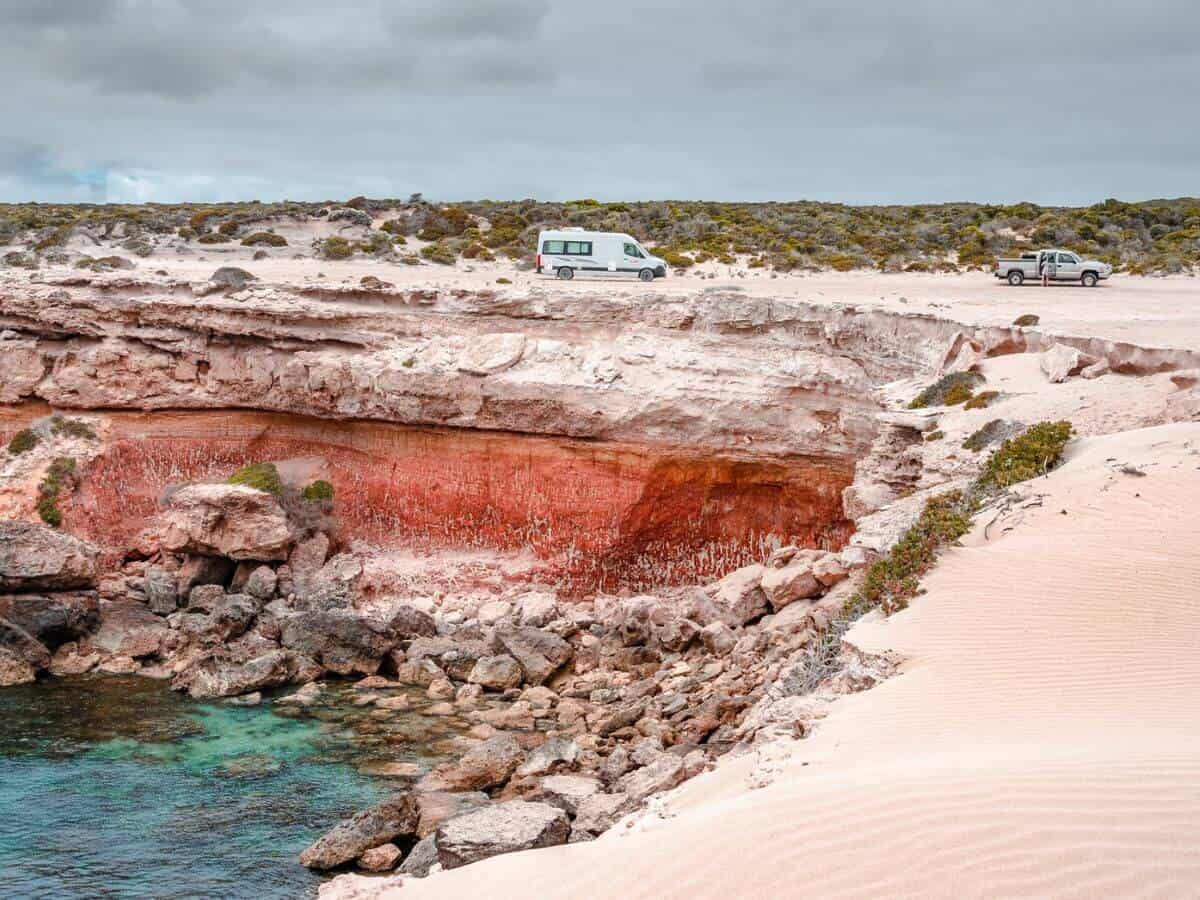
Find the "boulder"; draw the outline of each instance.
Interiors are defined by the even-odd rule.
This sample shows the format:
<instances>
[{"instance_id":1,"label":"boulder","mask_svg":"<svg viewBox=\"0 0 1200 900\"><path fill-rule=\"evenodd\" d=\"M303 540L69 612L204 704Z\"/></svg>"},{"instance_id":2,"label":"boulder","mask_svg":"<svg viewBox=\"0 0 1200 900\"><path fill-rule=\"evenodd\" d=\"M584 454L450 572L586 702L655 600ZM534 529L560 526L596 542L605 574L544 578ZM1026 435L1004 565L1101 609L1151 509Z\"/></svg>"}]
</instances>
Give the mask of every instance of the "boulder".
<instances>
[{"instance_id":1,"label":"boulder","mask_svg":"<svg viewBox=\"0 0 1200 900\"><path fill-rule=\"evenodd\" d=\"M234 560L280 561L286 559L293 543L285 512L273 495L244 485L218 484L195 484L173 492L163 515L161 543L164 549L174 552L225 557Z\"/></svg>"},{"instance_id":2,"label":"boulder","mask_svg":"<svg viewBox=\"0 0 1200 900\"><path fill-rule=\"evenodd\" d=\"M427 660L431 660L437 664L441 670L455 680L466 681L481 658L491 655L487 644L482 641L464 640L447 637L420 637L412 641L406 652L406 659L408 663L419 666Z\"/></svg>"},{"instance_id":3,"label":"boulder","mask_svg":"<svg viewBox=\"0 0 1200 900\"><path fill-rule=\"evenodd\" d=\"M207 617L208 631L217 641L224 643L240 636L246 632L254 621L257 613L257 606L252 598L244 594L230 594L224 596L213 608Z\"/></svg>"},{"instance_id":4,"label":"boulder","mask_svg":"<svg viewBox=\"0 0 1200 900\"><path fill-rule=\"evenodd\" d=\"M1057 343L1041 355L1040 362L1041 369L1051 383L1061 383L1084 368L1094 363L1095 359L1070 346Z\"/></svg>"},{"instance_id":5,"label":"boulder","mask_svg":"<svg viewBox=\"0 0 1200 900\"><path fill-rule=\"evenodd\" d=\"M0 646L0 688L32 683L36 680L38 670L20 654L4 646Z\"/></svg>"},{"instance_id":6,"label":"boulder","mask_svg":"<svg viewBox=\"0 0 1200 900\"><path fill-rule=\"evenodd\" d=\"M409 604L399 604L392 612L388 620L388 628L398 640L409 640L421 637L430 637L435 636L437 632L436 623L433 616Z\"/></svg>"},{"instance_id":7,"label":"boulder","mask_svg":"<svg viewBox=\"0 0 1200 900\"><path fill-rule=\"evenodd\" d=\"M435 834L430 834L418 841L400 867L399 872L404 875L422 878L427 876L431 868L438 863L438 856Z\"/></svg>"},{"instance_id":8,"label":"boulder","mask_svg":"<svg viewBox=\"0 0 1200 900\"><path fill-rule=\"evenodd\" d=\"M490 801L485 793L477 791L456 792L442 791L426 791L415 794L419 815L416 831L417 836L423 838L433 834L442 823L454 817L485 805Z\"/></svg>"},{"instance_id":9,"label":"boulder","mask_svg":"<svg viewBox=\"0 0 1200 900\"><path fill-rule=\"evenodd\" d=\"M0 521L0 592L52 591L70 590L95 587L98 571L98 551L92 544L45 525L12 521Z\"/></svg>"},{"instance_id":10,"label":"boulder","mask_svg":"<svg viewBox=\"0 0 1200 900\"><path fill-rule=\"evenodd\" d=\"M616 821L636 807L636 803L624 793L595 793L580 800L576 807L576 813L570 837L571 842L591 840L610 828Z\"/></svg>"},{"instance_id":11,"label":"boulder","mask_svg":"<svg viewBox=\"0 0 1200 900\"><path fill-rule=\"evenodd\" d=\"M257 277L251 273L239 267L226 266L218 268L210 277L209 281L214 284L220 285L231 290L240 290L249 282L256 281Z\"/></svg>"},{"instance_id":12,"label":"boulder","mask_svg":"<svg viewBox=\"0 0 1200 900\"><path fill-rule=\"evenodd\" d=\"M549 804L514 800L485 807L455 818L443 824L436 833L438 859L444 869L451 869L501 854L562 844L566 842L570 833L570 824L565 810Z\"/></svg>"},{"instance_id":13,"label":"boulder","mask_svg":"<svg viewBox=\"0 0 1200 900\"><path fill-rule=\"evenodd\" d=\"M822 592L824 587L813 572L814 555L812 551L801 551L787 564L779 568L768 568L763 572L760 583L762 590L773 610L777 611L800 599L811 598Z\"/></svg>"},{"instance_id":14,"label":"boulder","mask_svg":"<svg viewBox=\"0 0 1200 900\"><path fill-rule=\"evenodd\" d=\"M225 589L220 584L202 584L192 588L187 597L186 609L192 612L210 613L223 601L226 595Z\"/></svg>"},{"instance_id":15,"label":"boulder","mask_svg":"<svg viewBox=\"0 0 1200 900\"><path fill-rule=\"evenodd\" d=\"M178 579L176 574L161 566L151 566L146 569L144 577L144 588L147 604L153 613L160 616L167 616L176 611L179 603Z\"/></svg>"},{"instance_id":16,"label":"boulder","mask_svg":"<svg viewBox=\"0 0 1200 900\"><path fill-rule=\"evenodd\" d=\"M293 586L296 596L296 605L298 609L318 611L344 609L352 605L355 595L355 585L363 570L361 559L353 554L343 553L331 558L315 572L298 575L293 571Z\"/></svg>"},{"instance_id":17,"label":"boulder","mask_svg":"<svg viewBox=\"0 0 1200 900\"><path fill-rule=\"evenodd\" d=\"M244 593L260 601L268 601L274 596L277 585L277 575L270 566L262 565L255 568L249 575L243 588Z\"/></svg>"},{"instance_id":18,"label":"boulder","mask_svg":"<svg viewBox=\"0 0 1200 900\"><path fill-rule=\"evenodd\" d=\"M519 744L514 737L506 733L500 733L478 744L467 752L458 762L438 770L437 775L439 780L452 790L467 791L484 790L505 784L522 762L524 754Z\"/></svg>"},{"instance_id":19,"label":"boulder","mask_svg":"<svg viewBox=\"0 0 1200 900\"><path fill-rule=\"evenodd\" d=\"M23 663L35 672L47 668L51 661L51 655L48 648L23 628L5 619L0 618L0 649L5 652L4 664L9 674L5 677L19 679L10 683L23 683L31 679L25 677Z\"/></svg>"},{"instance_id":20,"label":"boulder","mask_svg":"<svg viewBox=\"0 0 1200 900\"><path fill-rule=\"evenodd\" d=\"M524 673L526 681L531 684L542 684L571 659L572 651L570 645L557 635L532 627L497 629L495 640L500 647L518 661Z\"/></svg>"},{"instance_id":21,"label":"boulder","mask_svg":"<svg viewBox=\"0 0 1200 900\"><path fill-rule=\"evenodd\" d=\"M499 691L518 687L522 681L523 671L517 660L507 654L481 657L477 660L468 676L468 682L479 685L484 688Z\"/></svg>"},{"instance_id":22,"label":"boulder","mask_svg":"<svg viewBox=\"0 0 1200 900\"><path fill-rule=\"evenodd\" d=\"M559 614L557 599L554 594L543 592L532 592L519 597L520 621L522 625L541 628L553 621Z\"/></svg>"},{"instance_id":23,"label":"boulder","mask_svg":"<svg viewBox=\"0 0 1200 900\"><path fill-rule=\"evenodd\" d=\"M402 858L402 852L395 844L388 843L366 850L358 860L358 867L366 871L375 872L389 871L395 868Z\"/></svg>"},{"instance_id":24,"label":"boulder","mask_svg":"<svg viewBox=\"0 0 1200 900\"><path fill-rule=\"evenodd\" d=\"M672 754L663 754L655 761L649 765L638 768L620 778L616 786L618 791L625 794L635 803L640 803L652 794L672 789L681 783L685 777L685 768L683 759Z\"/></svg>"},{"instance_id":25,"label":"boulder","mask_svg":"<svg viewBox=\"0 0 1200 900\"><path fill-rule=\"evenodd\" d=\"M530 753L528 759L517 770L518 775L524 777L545 775L573 767L579 759L580 749L575 741L565 738L558 737L549 739Z\"/></svg>"},{"instance_id":26,"label":"boulder","mask_svg":"<svg viewBox=\"0 0 1200 900\"><path fill-rule=\"evenodd\" d=\"M323 870L334 868L357 859L370 849L404 838L415 836L418 819L417 805L411 794L403 793L394 796L341 822L302 852L299 859L301 864L310 869Z\"/></svg>"},{"instance_id":27,"label":"boulder","mask_svg":"<svg viewBox=\"0 0 1200 900\"><path fill-rule=\"evenodd\" d=\"M236 696L280 686L293 680L294 662L285 651L275 650L241 663L215 658L205 659L189 667L175 677L171 685L173 689L187 692L191 697L203 699Z\"/></svg>"},{"instance_id":28,"label":"boulder","mask_svg":"<svg viewBox=\"0 0 1200 900\"><path fill-rule=\"evenodd\" d=\"M143 604L131 599L101 603L99 628L90 640L92 645L107 655L140 658L157 654L170 631L164 621Z\"/></svg>"},{"instance_id":29,"label":"boulder","mask_svg":"<svg viewBox=\"0 0 1200 900\"><path fill-rule=\"evenodd\" d=\"M574 816L582 803L601 792L601 784L598 779L579 775L553 775L541 779L537 794L537 799L563 809L570 815Z\"/></svg>"},{"instance_id":30,"label":"boulder","mask_svg":"<svg viewBox=\"0 0 1200 900\"><path fill-rule=\"evenodd\" d=\"M694 641L701 631L701 627L690 619L684 618L673 618L664 624L657 632L658 639L664 649L673 652L682 652Z\"/></svg>"},{"instance_id":31,"label":"boulder","mask_svg":"<svg viewBox=\"0 0 1200 900\"><path fill-rule=\"evenodd\" d=\"M346 611L330 610L302 612L285 618L280 625L280 641L283 646L312 658L331 671L344 675L356 674L369 675L377 671L383 658L395 644L385 624Z\"/></svg>"},{"instance_id":32,"label":"boulder","mask_svg":"<svg viewBox=\"0 0 1200 900\"><path fill-rule=\"evenodd\" d=\"M99 603L95 592L84 591L47 594L0 595L0 617L19 627L52 651L66 643L75 641L93 631L99 620Z\"/></svg>"},{"instance_id":33,"label":"boulder","mask_svg":"<svg viewBox=\"0 0 1200 900\"><path fill-rule=\"evenodd\" d=\"M741 627L769 612L768 598L760 586L765 570L762 565L754 564L734 570L706 589L711 598L721 619L733 627Z\"/></svg>"}]
</instances>

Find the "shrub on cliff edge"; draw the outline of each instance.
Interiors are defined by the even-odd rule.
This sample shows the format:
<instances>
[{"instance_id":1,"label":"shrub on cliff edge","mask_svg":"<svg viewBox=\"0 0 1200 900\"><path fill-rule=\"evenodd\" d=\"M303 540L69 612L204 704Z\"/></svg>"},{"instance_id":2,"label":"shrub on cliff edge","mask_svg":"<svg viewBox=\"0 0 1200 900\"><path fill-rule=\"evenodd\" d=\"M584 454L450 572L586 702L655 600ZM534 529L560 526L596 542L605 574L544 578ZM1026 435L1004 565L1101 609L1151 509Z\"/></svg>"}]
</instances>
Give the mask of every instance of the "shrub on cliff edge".
<instances>
[{"instance_id":1,"label":"shrub on cliff edge","mask_svg":"<svg viewBox=\"0 0 1200 900\"><path fill-rule=\"evenodd\" d=\"M247 486L280 497L284 491L278 470L274 464L267 462L250 464L238 470L228 478L227 483Z\"/></svg>"}]
</instances>

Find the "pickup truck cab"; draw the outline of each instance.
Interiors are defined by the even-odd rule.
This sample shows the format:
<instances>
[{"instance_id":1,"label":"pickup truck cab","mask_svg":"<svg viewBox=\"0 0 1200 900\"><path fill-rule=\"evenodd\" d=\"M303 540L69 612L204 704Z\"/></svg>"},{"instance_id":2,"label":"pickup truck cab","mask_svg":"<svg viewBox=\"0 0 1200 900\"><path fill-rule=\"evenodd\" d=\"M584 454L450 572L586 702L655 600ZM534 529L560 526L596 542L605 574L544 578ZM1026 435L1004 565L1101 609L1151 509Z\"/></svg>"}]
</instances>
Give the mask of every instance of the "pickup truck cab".
<instances>
[{"instance_id":1,"label":"pickup truck cab","mask_svg":"<svg viewBox=\"0 0 1200 900\"><path fill-rule=\"evenodd\" d=\"M1024 253L1020 258L997 259L994 276L1007 280L1010 285L1019 286L1027 279L1038 281L1045 277L1053 281L1078 282L1088 287L1095 287L1099 280L1110 278L1113 266L1095 259L1085 259L1071 251L1056 248Z\"/></svg>"}]
</instances>

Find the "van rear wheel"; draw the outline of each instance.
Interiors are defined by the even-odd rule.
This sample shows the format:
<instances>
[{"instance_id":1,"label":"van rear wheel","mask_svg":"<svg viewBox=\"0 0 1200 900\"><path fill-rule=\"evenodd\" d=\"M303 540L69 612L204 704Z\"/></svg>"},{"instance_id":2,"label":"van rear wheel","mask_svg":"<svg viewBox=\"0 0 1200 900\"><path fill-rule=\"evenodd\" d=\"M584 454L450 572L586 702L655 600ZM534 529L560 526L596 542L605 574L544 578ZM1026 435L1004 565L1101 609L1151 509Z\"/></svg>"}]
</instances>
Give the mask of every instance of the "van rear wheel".
<instances>
[{"instance_id":1,"label":"van rear wheel","mask_svg":"<svg viewBox=\"0 0 1200 900\"><path fill-rule=\"evenodd\" d=\"M574 276L574 270L568 266L562 266L557 271L557 277L561 280L571 280Z\"/></svg>"},{"instance_id":2,"label":"van rear wheel","mask_svg":"<svg viewBox=\"0 0 1200 900\"><path fill-rule=\"evenodd\" d=\"M1095 287L1098 281L1098 276L1093 272L1084 272L1081 278L1083 286L1088 287Z\"/></svg>"},{"instance_id":3,"label":"van rear wheel","mask_svg":"<svg viewBox=\"0 0 1200 900\"><path fill-rule=\"evenodd\" d=\"M651 282L654 278L654 271L648 268L644 268L639 271L639 279L644 282Z\"/></svg>"},{"instance_id":4,"label":"van rear wheel","mask_svg":"<svg viewBox=\"0 0 1200 900\"><path fill-rule=\"evenodd\" d=\"M1020 286L1023 282L1024 278L1023 271L1015 270L1008 273L1007 279L1009 284L1015 286Z\"/></svg>"}]
</instances>

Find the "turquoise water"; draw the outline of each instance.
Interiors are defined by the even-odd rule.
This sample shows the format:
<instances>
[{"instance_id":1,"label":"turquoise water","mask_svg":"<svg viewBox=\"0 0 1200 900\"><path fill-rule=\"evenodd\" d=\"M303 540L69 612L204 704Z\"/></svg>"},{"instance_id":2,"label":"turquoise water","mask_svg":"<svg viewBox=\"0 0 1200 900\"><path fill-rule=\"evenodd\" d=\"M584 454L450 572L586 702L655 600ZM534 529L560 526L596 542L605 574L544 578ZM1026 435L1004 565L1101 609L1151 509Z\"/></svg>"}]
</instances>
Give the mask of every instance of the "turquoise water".
<instances>
[{"instance_id":1,"label":"turquoise water","mask_svg":"<svg viewBox=\"0 0 1200 900\"><path fill-rule=\"evenodd\" d=\"M141 678L84 677L0 690L0 897L124 900L135 898L294 898L314 895L320 879L298 865L296 855L337 820L386 796L396 785L361 773L349 762L360 754L353 730L329 711L277 713L269 704L247 708L194 702L169 691L163 683Z\"/></svg>"}]
</instances>

